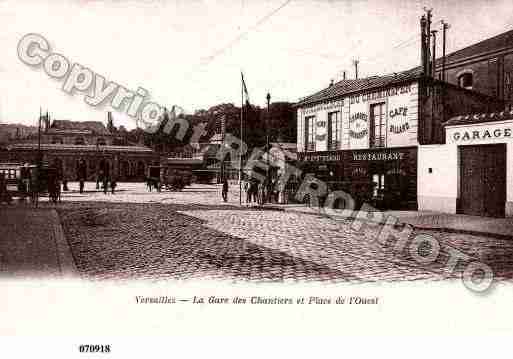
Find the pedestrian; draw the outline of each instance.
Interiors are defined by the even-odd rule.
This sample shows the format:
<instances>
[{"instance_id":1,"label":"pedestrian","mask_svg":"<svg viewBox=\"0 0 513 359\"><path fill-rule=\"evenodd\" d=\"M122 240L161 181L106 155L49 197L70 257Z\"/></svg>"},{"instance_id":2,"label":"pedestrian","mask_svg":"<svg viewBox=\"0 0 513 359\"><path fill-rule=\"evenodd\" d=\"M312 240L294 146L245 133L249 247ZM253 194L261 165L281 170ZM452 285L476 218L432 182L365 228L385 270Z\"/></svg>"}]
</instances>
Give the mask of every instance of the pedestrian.
<instances>
[{"instance_id":1,"label":"pedestrian","mask_svg":"<svg viewBox=\"0 0 513 359\"><path fill-rule=\"evenodd\" d=\"M253 203L257 203L258 201L258 183L255 181L257 180L253 180L251 184L251 190L253 201Z\"/></svg>"},{"instance_id":2,"label":"pedestrian","mask_svg":"<svg viewBox=\"0 0 513 359\"><path fill-rule=\"evenodd\" d=\"M259 205L263 205L264 197L264 184L265 183L261 182L258 184L257 191L257 197L258 203Z\"/></svg>"},{"instance_id":3,"label":"pedestrian","mask_svg":"<svg viewBox=\"0 0 513 359\"><path fill-rule=\"evenodd\" d=\"M111 192L114 196L115 192L115 189L117 185L117 182L115 177L113 176L111 180Z\"/></svg>"},{"instance_id":4,"label":"pedestrian","mask_svg":"<svg viewBox=\"0 0 513 359\"><path fill-rule=\"evenodd\" d=\"M85 161L83 159L79 161L78 172L79 188L81 195L84 191L84 183L87 176L87 170Z\"/></svg>"},{"instance_id":5,"label":"pedestrian","mask_svg":"<svg viewBox=\"0 0 513 359\"><path fill-rule=\"evenodd\" d=\"M229 190L228 186L228 182L226 178L223 180L222 191L222 197L224 202L227 202L228 196L228 190Z\"/></svg>"},{"instance_id":6,"label":"pedestrian","mask_svg":"<svg viewBox=\"0 0 513 359\"><path fill-rule=\"evenodd\" d=\"M243 185L243 189L246 195L246 204L249 204L251 201L250 183L248 180L247 180L245 180Z\"/></svg>"},{"instance_id":7,"label":"pedestrian","mask_svg":"<svg viewBox=\"0 0 513 359\"><path fill-rule=\"evenodd\" d=\"M105 195L107 194L108 190L108 176L106 175L104 175L103 180L103 190Z\"/></svg>"}]
</instances>

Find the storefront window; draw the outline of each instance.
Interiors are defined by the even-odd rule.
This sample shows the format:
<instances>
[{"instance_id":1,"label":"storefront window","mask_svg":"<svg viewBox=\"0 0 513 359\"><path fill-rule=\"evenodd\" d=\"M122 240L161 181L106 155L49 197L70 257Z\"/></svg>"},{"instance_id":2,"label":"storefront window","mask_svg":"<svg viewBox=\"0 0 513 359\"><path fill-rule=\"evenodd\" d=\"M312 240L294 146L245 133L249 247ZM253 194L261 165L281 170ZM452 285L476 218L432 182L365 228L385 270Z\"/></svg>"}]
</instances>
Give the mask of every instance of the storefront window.
<instances>
[{"instance_id":1,"label":"storefront window","mask_svg":"<svg viewBox=\"0 0 513 359\"><path fill-rule=\"evenodd\" d=\"M370 143L370 148L381 147L385 147L385 120L386 122L385 113L385 103L380 103L371 105L370 110L370 125L371 130Z\"/></svg>"},{"instance_id":2,"label":"storefront window","mask_svg":"<svg viewBox=\"0 0 513 359\"><path fill-rule=\"evenodd\" d=\"M309 116L305 118L305 147L306 151L315 151L315 116Z\"/></svg>"}]
</instances>

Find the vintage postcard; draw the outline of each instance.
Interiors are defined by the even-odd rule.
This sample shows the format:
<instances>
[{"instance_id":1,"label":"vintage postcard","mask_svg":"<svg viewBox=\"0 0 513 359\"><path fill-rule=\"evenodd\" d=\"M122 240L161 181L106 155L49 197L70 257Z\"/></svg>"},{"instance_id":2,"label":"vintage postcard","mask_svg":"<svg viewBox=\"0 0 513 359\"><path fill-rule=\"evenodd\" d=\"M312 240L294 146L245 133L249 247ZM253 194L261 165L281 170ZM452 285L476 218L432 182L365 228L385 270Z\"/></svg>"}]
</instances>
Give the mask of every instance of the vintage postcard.
<instances>
[{"instance_id":1,"label":"vintage postcard","mask_svg":"<svg viewBox=\"0 0 513 359\"><path fill-rule=\"evenodd\" d=\"M513 85L513 2L504 0L97 0L0 0L1 45L0 78L0 358L291 357L457 357L492 356L506 352L504 336L513 334Z\"/></svg>"}]
</instances>

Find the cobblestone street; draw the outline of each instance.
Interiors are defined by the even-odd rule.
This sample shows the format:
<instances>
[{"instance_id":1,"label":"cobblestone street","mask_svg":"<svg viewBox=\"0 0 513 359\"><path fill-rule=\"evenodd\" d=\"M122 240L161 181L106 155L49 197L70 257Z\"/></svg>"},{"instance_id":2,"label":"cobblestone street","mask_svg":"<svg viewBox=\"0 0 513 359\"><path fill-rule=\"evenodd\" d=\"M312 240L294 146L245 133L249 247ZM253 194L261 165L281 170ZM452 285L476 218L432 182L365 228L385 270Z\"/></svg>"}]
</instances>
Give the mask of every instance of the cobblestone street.
<instances>
[{"instance_id":1,"label":"cobblestone street","mask_svg":"<svg viewBox=\"0 0 513 359\"><path fill-rule=\"evenodd\" d=\"M359 230L353 228L350 220L339 221L311 214L253 208L238 205L238 192L231 191L228 204L220 200L219 186L210 185L195 185L182 192L147 192L143 184L121 184L119 192L114 195L93 191L82 194L75 192L65 193L62 202L56 206L80 276L92 279L206 279L268 281L368 281L435 280L460 277L463 266L458 265L453 273L447 269L448 255L444 249L451 246L493 267L497 279L511 278L513 265L513 244L509 241L478 236L429 231L415 232L413 236L423 233L429 234L438 240L442 248L438 260L428 265L417 264L412 258L408 247L398 252L392 245L382 245L375 239L381 227L365 225ZM41 206L55 206L44 202Z\"/></svg>"}]
</instances>

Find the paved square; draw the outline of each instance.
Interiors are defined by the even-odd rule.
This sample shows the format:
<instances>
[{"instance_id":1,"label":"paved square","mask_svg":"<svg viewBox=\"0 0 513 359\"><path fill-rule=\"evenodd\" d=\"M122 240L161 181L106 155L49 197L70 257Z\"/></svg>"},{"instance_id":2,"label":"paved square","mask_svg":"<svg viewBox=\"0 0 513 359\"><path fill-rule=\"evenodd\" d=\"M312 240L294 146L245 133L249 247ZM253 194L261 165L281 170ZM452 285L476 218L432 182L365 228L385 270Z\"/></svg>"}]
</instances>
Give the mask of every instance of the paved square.
<instances>
[{"instance_id":1,"label":"paved square","mask_svg":"<svg viewBox=\"0 0 513 359\"><path fill-rule=\"evenodd\" d=\"M247 280L265 282L325 281L330 282L359 281L439 280L459 277L463 268L459 264L453 273L446 268L448 256L443 250L436 261L428 265L421 265L413 260L408 249L397 251L390 245L382 245L375 238L381 228L365 226L358 231L352 227L350 220L338 221L316 215L295 212L257 209L238 205L238 193L231 192L228 203L221 202L220 187L212 185L195 185L182 192L147 192L143 184L121 184L119 192L114 195L94 191L81 194L74 192L65 194L62 203L55 205L47 203L43 204L57 209L79 273L85 278L96 279L219 279L232 281ZM426 231L438 240L442 248L450 246L490 265L499 279L511 278L513 270L513 245L509 241L477 236Z\"/></svg>"}]
</instances>

